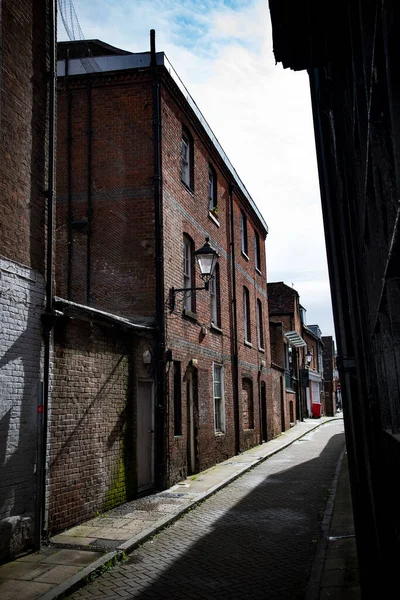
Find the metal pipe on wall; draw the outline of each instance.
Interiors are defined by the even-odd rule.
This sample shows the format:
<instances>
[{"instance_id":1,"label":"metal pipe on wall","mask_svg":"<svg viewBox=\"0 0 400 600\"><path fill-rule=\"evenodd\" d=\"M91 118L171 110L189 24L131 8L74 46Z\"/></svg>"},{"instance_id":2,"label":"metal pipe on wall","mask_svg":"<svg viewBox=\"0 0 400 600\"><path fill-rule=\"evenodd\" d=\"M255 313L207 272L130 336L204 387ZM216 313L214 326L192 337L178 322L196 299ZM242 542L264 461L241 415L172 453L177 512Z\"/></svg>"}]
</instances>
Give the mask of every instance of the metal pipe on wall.
<instances>
[{"instance_id":1,"label":"metal pipe on wall","mask_svg":"<svg viewBox=\"0 0 400 600\"><path fill-rule=\"evenodd\" d=\"M87 142L88 146L87 151L87 258L86 287L86 302L89 307L91 303L91 250L92 228L93 213L92 192L92 138L93 134L92 127L92 86L90 76L88 74L88 87L87 91L88 111L87 117L88 121L87 130Z\"/></svg>"},{"instance_id":2,"label":"metal pipe on wall","mask_svg":"<svg viewBox=\"0 0 400 600\"><path fill-rule=\"evenodd\" d=\"M72 203L72 93L68 86L69 64L69 49L67 49L67 57L65 61L65 79L67 86L67 201L68 205L67 218L67 240L68 246L67 281L67 297L70 301L72 298L71 286L72 280L72 254L73 250L72 246L73 242L72 233L72 222L73 218Z\"/></svg>"},{"instance_id":3,"label":"metal pipe on wall","mask_svg":"<svg viewBox=\"0 0 400 600\"><path fill-rule=\"evenodd\" d=\"M152 88L153 112L154 184L155 249L156 293L156 314L157 330L155 347L156 373L157 382L156 391L157 404L156 409L156 480L158 487L165 487L166 463L165 398L165 330L164 297L163 240L162 184L161 124L161 92L157 66L155 38L155 30L151 29L150 33L151 65L153 77Z\"/></svg>"},{"instance_id":4,"label":"metal pipe on wall","mask_svg":"<svg viewBox=\"0 0 400 600\"><path fill-rule=\"evenodd\" d=\"M49 51L50 57L49 86L48 90L49 112L48 159L48 184L46 258L46 295L45 312L43 320L44 354L43 387L43 404L38 407L39 413L43 414L42 431L42 440L40 456L40 467L38 475L38 483L39 489L37 495L40 508L40 521L35 538L40 540L40 535L46 530L46 495L48 419L50 378L51 333L54 325L53 294L54 220L55 180L55 134L56 102L56 83L57 79L56 64L56 0L50 0L49 13L50 36Z\"/></svg>"},{"instance_id":5,"label":"metal pipe on wall","mask_svg":"<svg viewBox=\"0 0 400 600\"><path fill-rule=\"evenodd\" d=\"M239 403L239 376L238 353L238 338L237 315L236 275L235 246L234 223L233 187L233 185L230 181L229 186L230 223L231 242L230 240L231 250L232 278L232 303L233 325L233 370L232 374L233 378L233 388L234 392L233 396L234 412L235 448L235 453L239 454L241 449L240 440L240 426Z\"/></svg>"}]
</instances>

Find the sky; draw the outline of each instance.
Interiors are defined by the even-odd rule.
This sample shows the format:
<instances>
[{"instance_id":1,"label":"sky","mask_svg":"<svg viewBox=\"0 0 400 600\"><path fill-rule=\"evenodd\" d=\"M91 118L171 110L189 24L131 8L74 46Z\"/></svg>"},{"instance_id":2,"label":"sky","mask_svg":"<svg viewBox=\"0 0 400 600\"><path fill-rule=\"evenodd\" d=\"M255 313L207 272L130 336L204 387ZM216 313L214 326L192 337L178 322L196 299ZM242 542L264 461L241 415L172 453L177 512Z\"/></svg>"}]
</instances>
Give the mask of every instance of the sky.
<instances>
[{"instance_id":1,"label":"sky","mask_svg":"<svg viewBox=\"0 0 400 600\"><path fill-rule=\"evenodd\" d=\"M87 39L95 38L132 52L149 51L149 30L156 29L156 49L165 53L199 107L261 212L269 227L266 244L268 281L282 281L299 291L300 301L307 311L307 324L318 324L324 335L334 335L315 150L308 78L305 72L296 73L275 64L272 48L272 32L267 0L91 0L74 0L73 4L81 30ZM62 26L59 30L59 39L68 39ZM75 39L79 39L79 27L75 24ZM60 0L68 6L69 0Z\"/></svg>"}]
</instances>

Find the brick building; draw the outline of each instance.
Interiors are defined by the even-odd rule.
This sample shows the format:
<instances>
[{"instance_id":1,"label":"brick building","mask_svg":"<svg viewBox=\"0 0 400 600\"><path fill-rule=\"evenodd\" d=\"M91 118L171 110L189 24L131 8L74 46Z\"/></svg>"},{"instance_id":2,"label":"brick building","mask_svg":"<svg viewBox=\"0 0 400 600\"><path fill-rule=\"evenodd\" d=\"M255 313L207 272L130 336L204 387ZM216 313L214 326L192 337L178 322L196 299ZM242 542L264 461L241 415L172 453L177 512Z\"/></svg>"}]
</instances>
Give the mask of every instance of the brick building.
<instances>
[{"instance_id":1,"label":"brick building","mask_svg":"<svg viewBox=\"0 0 400 600\"><path fill-rule=\"evenodd\" d=\"M297 291L282 282L272 282L267 284L272 352L275 358L274 363L284 368L284 389L285 403L289 410L290 423L294 424L297 420L301 420L307 416L305 387L301 383L305 361L305 352L306 343L302 337L303 329L302 313L304 309L300 304L299 295Z\"/></svg>"},{"instance_id":2,"label":"brick building","mask_svg":"<svg viewBox=\"0 0 400 600\"><path fill-rule=\"evenodd\" d=\"M0 332L0 563L39 544L42 500L43 454L43 415L38 413L38 407L42 405L45 354L42 334L41 317L45 307L46 208L49 165L48 141L49 83L50 32L54 16L51 11L51 2L42 2L2 0L0 6Z\"/></svg>"},{"instance_id":3,"label":"brick building","mask_svg":"<svg viewBox=\"0 0 400 600\"><path fill-rule=\"evenodd\" d=\"M281 391L283 409L282 414L288 413L290 424L308 417L316 416L324 412L321 406L322 378L322 346L321 331L317 325L306 326L306 309L301 305L298 291L282 282L272 282L267 285L268 293L272 364L273 368L279 368L284 374L284 387ZM287 427L287 420L283 415L282 430Z\"/></svg>"},{"instance_id":4,"label":"brick building","mask_svg":"<svg viewBox=\"0 0 400 600\"><path fill-rule=\"evenodd\" d=\"M128 469L132 487L124 492L126 497L157 487L164 487L274 436L281 432L280 400L273 400L273 382L280 384L271 367L267 304L265 242L268 226L198 108L163 53L156 53L153 43L151 53L131 54L96 41L59 44L57 237L56 304L64 310L109 315L142 328L156 326L151 345L148 331L136 336L141 349L132 356L131 380L122 388L128 395L122 426L130 430L131 450L118 455L121 474L114 473L114 481L123 481ZM90 424L72 420L69 433L64 426L72 391L65 392L65 379L73 364L77 388L88 375L82 368L76 344L77 333L66 336L70 362L64 364L66 337L62 318L56 326L54 417L52 421L53 461L69 448L74 454L77 473L81 471L82 456L79 450L83 438L94 455L93 435L104 427L104 417L94 416ZM171 289L203 287L195 263L195 250L203 246L206 236L220 256L209 291L175 292ZM54 531L70 524L56 502L68 479L60 483L53 469L50 484L50 530ZM70 498L78 519L82 519L83 482L75 475L76 499ZM104 473L104 460L92 469L94 494ZM103 351L95 344L93 348L97 371L102 371ZM139 398L136 382L148 383L145 398ZM147 375L138 373L143 356L148 358ZM116 404L114 420L125 403ZM108 456L107 475L115 458ZM91 503L88 511L104 508ZM121 495L106 506L123 501ZM80 334L84 345L88 335ZM88 389L87 406L92 397Z\"/></svg>"}]
</instances>

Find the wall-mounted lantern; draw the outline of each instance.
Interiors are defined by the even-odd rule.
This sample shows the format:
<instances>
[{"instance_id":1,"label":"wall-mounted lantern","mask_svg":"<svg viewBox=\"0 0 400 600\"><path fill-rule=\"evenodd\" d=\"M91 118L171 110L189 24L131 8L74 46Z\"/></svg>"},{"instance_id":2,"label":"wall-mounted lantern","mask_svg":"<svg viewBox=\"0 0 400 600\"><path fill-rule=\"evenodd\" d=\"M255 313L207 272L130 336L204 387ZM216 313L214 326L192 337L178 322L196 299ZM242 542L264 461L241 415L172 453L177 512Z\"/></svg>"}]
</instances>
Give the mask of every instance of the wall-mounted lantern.
<instances>
[{"instance_id":1,"label":"wall-mounted lantern","mask_svg":"<svg viewBox=\"0 0 400 600\"><path fill-rule=\"evenodd\" d=\"M313 356L312 352L308 349L306 355L306 363L308 367L309 367L312 361L313 357Z\"/></svg>"},{"instance_id":2,"label":"wall-mounted lantern","mask_svg":"<svg viewBox=\"0 0 400 600\"><path fill-rule=\"evenodd\" d=\"M208 291L210 281L212 278L219 255L217 251L210 245L208 236L205 239L205 244L199 249L194 252L200 272L200 276L204 282L204 287L184 288L179 288L171 287L169 293L169 306L171 311L173 311L175 307L176 294L204 290Z\"/></svg>"}]
</instances>

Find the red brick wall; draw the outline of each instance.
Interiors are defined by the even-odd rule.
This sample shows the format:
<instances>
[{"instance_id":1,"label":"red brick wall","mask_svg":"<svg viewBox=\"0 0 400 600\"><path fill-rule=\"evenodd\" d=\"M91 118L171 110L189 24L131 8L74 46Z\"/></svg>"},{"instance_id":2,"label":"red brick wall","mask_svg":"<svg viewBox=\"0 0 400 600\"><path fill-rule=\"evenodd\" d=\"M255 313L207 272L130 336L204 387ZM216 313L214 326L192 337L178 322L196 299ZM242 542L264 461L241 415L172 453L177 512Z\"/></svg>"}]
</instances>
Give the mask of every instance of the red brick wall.
<instances>
[{"instance_id":1,"label":"red brick wall","mask_svg":"<svg viewBox=\"0 0 400 600\"><path fill-rule=\"evenodd\" d=\"M0 140L0 187L1 191L0 254L43 273L45 250L45 227L47 159L46 130L48 50L46 38L46 2L2 0L1 74L0 113L1 117Z\"/></svg>"},{"instance_id":2,"label":"red brick wall","mask_svg":"<svg viewBox=\"0 0 400 600\"><path fill-rule=\"evenodd\" d=\"M148 75L136 74L129 76L91 78L92 160L92 227L90 248L91 256L91 306L127 317L155 315L155 288L153 152L151 82ZM72 250L71 299L86 305L87 289L87 248L89 229L82 222L88 215L88 111L89 101L87 80L74 81L67 90L65 79L60 79L58 100L57 234L57 294L67 298L68 238L68 169L67 154L68 132L67 124L68 96L70 97L72 115L71 142L72 164L72 221L81 221L81 226L72 227Z\"/></svg>"},{"instance_id":3,"label":"red brick wall","mask_svg":"<svg viewBox=\"0 0 400 600\"><path fill-rule=\"evenodd\" d=\"M152 377L151 367L147 368L141 364L142 349L151 347L151 341L138 339L126 334L79 320L67 321L63 320L58 322L55 329L54 374L50 427L49 533L53 533L74 525L94 516L95 512L109 509L133 497L136 491L136 470L134 441L135 421L135 381L137 377ZM139 357L136 364L133 356Z\"/></svg>"}]
</instances>

